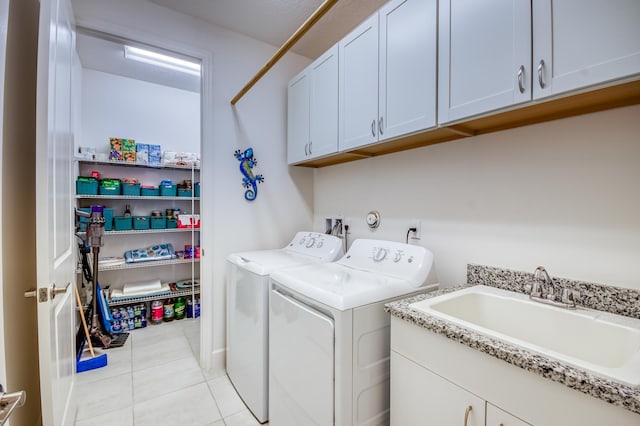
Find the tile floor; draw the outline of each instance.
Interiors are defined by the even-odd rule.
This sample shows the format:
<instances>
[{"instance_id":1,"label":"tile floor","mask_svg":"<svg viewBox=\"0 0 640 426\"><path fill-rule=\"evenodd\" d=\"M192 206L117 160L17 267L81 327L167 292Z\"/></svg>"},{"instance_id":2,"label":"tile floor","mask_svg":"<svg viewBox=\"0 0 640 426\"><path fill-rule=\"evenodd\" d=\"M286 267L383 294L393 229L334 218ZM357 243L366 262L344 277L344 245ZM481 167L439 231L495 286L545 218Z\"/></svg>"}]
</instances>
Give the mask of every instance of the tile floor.
<instances>
[{"instance_id":1,"label":"tile floor","mask_svg":"<svg viewBox=\"0 0 640 426\"><path fill-rule=\"evenodd\" d=\"M145 329L131 332L125 346L107 350L108 366L76 375L76 396L78 405L75 426L127 425L143 426L170 425L259 425L235 391L227 376L222 374L217 375L201 370L198 364L199 354L200 326L199 320L185 319L155 326L151 325Z\"/></svg>"}]
</instances>

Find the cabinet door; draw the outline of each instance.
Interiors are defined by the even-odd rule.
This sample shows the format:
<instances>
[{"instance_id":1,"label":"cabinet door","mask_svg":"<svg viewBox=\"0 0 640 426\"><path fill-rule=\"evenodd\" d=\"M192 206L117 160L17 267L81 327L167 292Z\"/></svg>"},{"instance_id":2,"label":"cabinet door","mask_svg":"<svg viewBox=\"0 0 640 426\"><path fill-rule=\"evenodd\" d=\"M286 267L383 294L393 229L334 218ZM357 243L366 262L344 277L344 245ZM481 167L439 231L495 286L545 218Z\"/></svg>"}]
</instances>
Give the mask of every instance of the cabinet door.
<instances>
[{"instance_id":1,"label":"cabinet door","mask_svg":"<svg viewBox=\"0 0 640 426\"><path fill-rule=\"evenodd\" d=\"M533 82L534 98L539 98L594 85L640 73L640 2L636 0L542 0L533 2L534 42L534 54L533 58L534 76Z\"/></svg>"},{"instance_id":2,"label":"cabinet door","mask_svg":"<svg viewBox=\"0 0 640 426\"><path fill-rule=\"evenodd\" d=\"M426 369L392 350L391 355L390 416L392 426L429 425L464 425L465 414L469 409L466 426L480 426L485 424L485 401Z\"/></svg>"},{"instance_id":3,"label":"cabinet door","mask_svg":"<svg viewBox=\"0 0 640 426\"><path fill-rule=\"evenodd\" d=\"M339 42L339 150L342 151L369 144L378 141L378 16L376 13Z\"/></svg>"},{"instance_id":4,"label":"cabinet door","mask_svg":"<svg viewBox=\"0 0 640 426\"><path fill-rule=\"evenodd\" d=\"M305 160L308 154L309 134L310 106L309 76L307 70L305 70L289 82L288 86L287 147L287 156L288 164L293 164Z\"/></svg>"},{"instance_id":5,"label":"cabinet door","mask_svg":"<svg viewBox=\"0 0 640 426\"><path fill-rule=\"evenodd\" d=\"M518 418L512 415L489 403L486 403L486 426L530 426L530 424L521 420Z\"/></svg>"},{"instance_id":6,"label":"cabinet door","mask_svg":"<svg viewBox=\"0 0 640 426\"><path fill-rule=\"evenodd\" d=\"M380 29L379 38L380 47L379 70L379 140L387 139L436 126L436 107L437 13L436 0L394 0L379 10Z\"/></svg>"},{"instance_id":7,"label":"cabinet door","mask_svg":"<svg viewBox=\"0 0 640 426\"><path fill-rule=\"evenodd\" d=\"M440 124L484 113L531 100L531 0L444 0L440 3L439 20L439 104L438 115Z\"/></svg>"},{"instance_id":8,"label":"cabinet door","mask_svg":"<svg viewBox=\"0 0 640 426\"><path fill-rule=\"evenodd\" d=\"M310 133L308 149L308 158L314 158L337 152L338 146L338 46L336 45L313 63L310 67L311 84L310 91Z\"/></svg>"}]
</instances>

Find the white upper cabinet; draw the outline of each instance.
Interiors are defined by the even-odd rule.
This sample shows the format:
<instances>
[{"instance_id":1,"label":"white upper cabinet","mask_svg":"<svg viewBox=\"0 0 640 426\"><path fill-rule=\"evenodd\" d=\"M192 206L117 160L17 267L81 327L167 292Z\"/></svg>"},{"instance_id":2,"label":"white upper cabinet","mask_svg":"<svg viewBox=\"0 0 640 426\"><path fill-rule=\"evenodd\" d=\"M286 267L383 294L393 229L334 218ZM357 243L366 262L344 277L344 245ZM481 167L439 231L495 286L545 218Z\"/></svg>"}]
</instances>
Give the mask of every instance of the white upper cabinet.
<instances>
[{"instance_id":1,"label":"white upper cabinet","mask_svg":"<svg viewBox=\"0 0 640 426\"><path fill-rule=\"evenodd\" d=\"M309 122L310 118L309 114L310 108L309 84L310 78L306 69L289 82L288 89L287 139L287 159L289 164L293 164L305 160L307 156L309 140Z\"/></svg>"},{"instance_id":2,"label":"white upper cabinet","mask_svg":"<svg viewBox=\"0 0 640 426\"><path fill-rule=\"evenodd\" d=\"M379 130L379 140L389 139L420 130L434 127L436 123L437 86L436 82L437 64L437 6L435 0L403 0L390 2L379 10Z\"/></svg>"},{"instance_id":3,"label":"white upper cabinet","mask_svg":"<svg viewBox=\"0 0 640 426\"><path fill-rule=\"evenodd\" d=\"M534 24L533 39L533 98L539 98L557 94L639 74L640 70L640 0L533 0L533 20Z\"/></svg>"},{"instance_id":4,"label":"white upper cabinet","mask_svg":"<svg viewBox=\"0 0 640 426\"><path fill-rule=\"evenodd\" d=\"M310 137L308 149L308 158L314 158L337 152L338 148L338 48L336 44L313 63L310 67L311 82L310 91Z\"/></svg>"},{"instance_id":5,"label":"white upper cabinet","mask_svg":"<svg viewBox=\"0 0 640 426\"><path fill-rule=\"evenodd\" d=\"M438 83L439 89L438 122L445 123L527 101L531 99L531 0L441 0L439 15L439 70Z\"/></svg>"},{"instance_id":6,"label":"white upper cabinet","mask_svg":"<svg viewBox=\"0 0 640 426\"><path fill-rule=\"evenodd\" d=\"M338 50L336 45L326 52L288 83L288 163L293 164L337 152L338 144Z\"/></svg>"},{"instance_id":7,"label":"white upper cabinet","mask_svg":"<svg viewBox=\"0 0 640 426\"><path fill-rule=\"evenodd\" d=\"M436 126L436 53L437 25L436 0L392 0L348 35L339 44L339 118L339 150L344 151Z\"/></svg>"},{"instance_id":8,"label":"white upper cabinet","mask_svg":"<svg viewBox=\"0 0 640 426\"><path fill-rule=\"evenodd\" d=\"M378 141L377 129L378 117L378 16L376 13L339 42L339 150L343 151Z\"/></svg>"}]
</instances>

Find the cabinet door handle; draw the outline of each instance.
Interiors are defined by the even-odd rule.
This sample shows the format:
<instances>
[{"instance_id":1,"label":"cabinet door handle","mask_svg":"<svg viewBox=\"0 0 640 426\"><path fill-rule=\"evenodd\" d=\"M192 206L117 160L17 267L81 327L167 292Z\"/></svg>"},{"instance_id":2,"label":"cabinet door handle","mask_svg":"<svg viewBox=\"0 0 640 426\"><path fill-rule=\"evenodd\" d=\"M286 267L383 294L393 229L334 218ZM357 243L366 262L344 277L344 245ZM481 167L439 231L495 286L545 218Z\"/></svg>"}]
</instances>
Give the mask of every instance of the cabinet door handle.
<instances>
[{"instance_id":1,"label":"cabinet door handle","mask_svg":"<svg viewBox=\"0 0 640 426\"><path fill-rule=\"evenodd\" d=\"M537 69L539 84L541 88L545 88L546 84L545 85L543 73L545 62L544 64L544 60L541 59L540 61Z\"/></svg>"},{"instance_id":2,"label":"cabinet door handle","mask_svg":"<svg viewBox=\"0 0 640 426\"><path fill-rule=\"evenodd\" d=\"M464 417L464 426L467 426L468 424L468 419L469 415L472 410L472 406L470 404L466 409Z\"/></svg>"},{"instance_id":3,"label":"cabinet door handle","mask_svg":"<svg viewBox=\"0 0 640 426\"><path fill-rule=\"evenodd\" d=\"M309 147L308 151L309 155L312 155L312 141L310 141L308 145Z\"/></svg>"},{"instance_id":4,"label":"cabinet door handle","mask_svg":"<svg viewBox=\"0 0 640 426\"><path fill-rule=\"evenodd\" d=\"M524 65L521 65L518 71L517 78L518 76L518 84L520 93L524 93L525 89L524 84L524 71L525 73Z\"/></svg>"},{"instance_id":5,"label":"cabinet door handle","mask_svg":"<svg viewBox=\"0 0 640 426\"><path fill-rule=\"evenodd\" d=\"M379 120L379 134L382 135L383 135L384 131L383 117L381 116Z\"/></svg>"},{"instance_id":6,"label":"cabinet door handle","mask_svg":"<svg viewBox=\"0 0 640 426\"><path fill-rule=\"evenodd\" d=\"M375 137L376 136L375 131L376 124L376 120L375 119L372 121L371 128L371 132L373 137Z\"/></svg>"},{"instance_id":7,"label":"cabinet door handle","mask_svg":"<svg viewBox=\"0 0 640 426\"><path fill-rule=\"evenodd\" d=\"M305 154L306 156L309 155L308 152L308 145L310 144L306 143L305 144L305 149L304 147L305 151Z\"/></svg>"}]
</instances>

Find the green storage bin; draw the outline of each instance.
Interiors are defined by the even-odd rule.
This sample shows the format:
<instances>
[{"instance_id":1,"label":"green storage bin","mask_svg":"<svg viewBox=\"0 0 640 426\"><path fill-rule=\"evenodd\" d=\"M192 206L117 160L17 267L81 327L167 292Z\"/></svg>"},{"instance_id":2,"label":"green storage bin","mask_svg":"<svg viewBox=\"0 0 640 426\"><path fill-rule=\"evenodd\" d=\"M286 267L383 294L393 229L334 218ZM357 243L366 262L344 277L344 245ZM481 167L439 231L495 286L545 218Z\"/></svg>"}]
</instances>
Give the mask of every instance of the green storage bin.
<instances>
[{"instance_id":1,"label":"green storage bin","mask_svg":"<svg viewBox=\"0 0 640 426\"><path fill-rule=\"evenodd\" d=\"M159 189L156 187L150 188L152 187L142 187L141 190L141 196L159 196Z\"/></svg>"},{"instance_id":2,"label":"green storage bin","mask_svg":"<svg viewBox=\"0 0 640 426\"><path fill-rule=\"evenodd\" d=\"M160 195L163 196L175 197L177 193L177 188L175 184L170 185L162 184L164 185L160 185Z\"/></svg>"},{"instance_id":3,"label":"green storage bin","mask_svg":"<svg viewBox=\"0 0 640 426\"><path fill-rule=\"evenodd\" d=\"M124 183L122 186L122 195L129 196L140 196L141 194L140 187L140 183Z\"/></svg>"},{"instance_id":4,"label":"green storage bin","mask_svg":"<svg viewBox=\"0 0 640 426\"><path fill-rule=\"evenodd\" d=\"M79 195L98 195L98 180L94 178L90 177L78 177L76 181L76 193Z\"/></svg>"},{"instance_id":5,"label":"green storage bin","mask_svg":"<svg viewBox=\"0 0 640 426\"><path fill-rule=\"evenodd\" d=\"M153 229L165 229L167 226L167 220L165 216L151 216L150 219L150 228Z\"/></svg>"},{"instance_id":6,"label":"green storage bin","mask_svg":"<svg viewBox=\"0 0 640 426\"><path fill-rule=\"evenodd\" d=\"M177 192L179 197L192 197L193 191L194 190L190 189L178 188L178 190Z\"/></svg>"},{"instance_id":7,"label":"green storage bin","mask_svg":"<svg viewBox=\"0 0 640 426\"><path fill-rule=\"evenodd\" d=\"M146 230L150 229L150 217L148 216L133 216L133 229L136 230Z\"/></svg>"},{"instance_id":8,"label":"green storage bin","mask_svg":"<svg viewBox=\"0 0 640 426\"><path fill-rule=\"evenodd\" d=\"M178 220L174 218L172 219L166 219L166 228L169 229L173 229L178 227Z\"/></svg>"},{"instance_id":9,"label":"green storage bin","mask_svg":"<svg viewBox=\"0 0 640 426\"><path fill-rule=\"evenodd\" d=\"M115 231L125 231L132 230L132 217L128 216L117 216L113 219Z\"/></svg>"}]
</instances>

